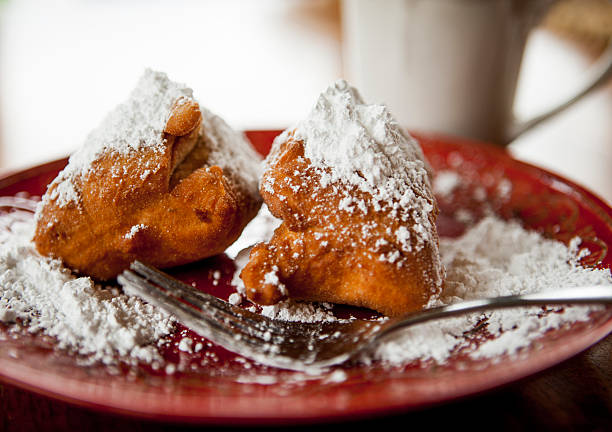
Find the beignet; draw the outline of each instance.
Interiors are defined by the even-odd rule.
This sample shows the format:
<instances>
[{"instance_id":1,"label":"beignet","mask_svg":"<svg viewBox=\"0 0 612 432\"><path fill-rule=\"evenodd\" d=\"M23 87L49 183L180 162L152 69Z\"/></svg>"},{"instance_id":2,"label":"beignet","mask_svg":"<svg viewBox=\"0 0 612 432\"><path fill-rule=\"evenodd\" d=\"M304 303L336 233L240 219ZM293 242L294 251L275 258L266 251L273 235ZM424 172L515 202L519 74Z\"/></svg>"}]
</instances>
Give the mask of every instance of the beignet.
<instances>
[{"instance_id":1,"label":"beignet","mask_svg":"<svg viewBox=\"0 0 612 432\"><path fill-rule=\"evenodd\" d=\"M40 254L60 258L69 268L101 280L112 279L136 258L159 267L168 267L188 263L223 252L239 235L246 224L254 217L261 203L257 188L259 157L242 135L232 130L222 119L203 108L193 99L191 89L170 81L165 74L147 70L126 102L118 106L86 140L84 146L71 156L66 167L48 187L37 213L37 223L34 240Z\"/></svg>"},{"instance_id":2,"label":"beignet","mask_svg":"<svg viewBox=\"0 0 612 432\"><path fill-rule=\"evenodd\" d=\"M343 81L338 81L322 94L309 117L294 128L286 131L275 140L260 185L260 191L272 214L283 221L269 242L256 245L251 252L248 263L241 273L248 299L267 306L286 298L301 300L340 303L373 309L388 315L396 315L421 308L440 291L444 272L439 256L438 239L435 223L438 211L430 184L429 170L417 141L403 131L384 106L365 104L356 90Z\"/></svg>"}]
</instances>

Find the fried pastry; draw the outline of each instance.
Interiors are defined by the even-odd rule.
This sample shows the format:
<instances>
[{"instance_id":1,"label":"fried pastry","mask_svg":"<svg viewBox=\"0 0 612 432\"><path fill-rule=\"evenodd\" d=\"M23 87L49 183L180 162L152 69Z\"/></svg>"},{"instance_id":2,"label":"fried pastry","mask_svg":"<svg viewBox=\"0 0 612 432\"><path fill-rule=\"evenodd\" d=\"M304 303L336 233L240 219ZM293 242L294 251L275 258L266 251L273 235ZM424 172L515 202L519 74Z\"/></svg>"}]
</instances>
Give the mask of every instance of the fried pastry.
<instances>
[{"instance_id":1,"label":"fried pastry","mask_svg":"<svg viewBox=\"0 0 612 432\"><path fill-rule=\"evenodd\" d=\"M49 186L37 212L37 223L34 240L40 254L59 258L72 269L100 280L111 279L128 266L131 261L138 259L159 267L168 267L188 263L223 252L240 234L245 225L254 217L262 201L257 190L259 157L242 135L234 131L219 117L199 106L190 89L170 81L164 73L146 71L127 101L110 113L100 126L89 135L83 147L70 157L68 165Z\"/></svg>"},{"instance_id":2,"label":"fried pastry","mask_svg":"<svg viewBox=\"0 0 612 432\"><path fill-rule=\"evenodd\" d=\"M255 246L241 275L248 299L268 306L286 298L301 300L338 303L370 308L388 315L397 315L421 308L440 292L444 271L439 257L438 238L435 224L438 211L431 189L429 169L417 141L403 131L383 105L366 105L356 90L341 79L322 94L308 118L279 136L275 141L260 183L260 191L272 214L283 221L269 241Z\"/></svg>"}]
</instances>

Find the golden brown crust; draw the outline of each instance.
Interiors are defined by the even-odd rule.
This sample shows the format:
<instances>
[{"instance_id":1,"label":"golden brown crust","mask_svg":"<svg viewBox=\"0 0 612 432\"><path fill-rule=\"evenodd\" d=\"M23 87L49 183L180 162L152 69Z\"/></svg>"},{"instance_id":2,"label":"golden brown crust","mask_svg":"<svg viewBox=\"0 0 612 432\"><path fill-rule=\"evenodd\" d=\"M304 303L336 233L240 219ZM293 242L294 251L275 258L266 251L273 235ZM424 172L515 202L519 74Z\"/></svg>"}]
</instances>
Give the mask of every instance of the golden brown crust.
<instances>
[{"instance_id":1,"label":"golden brown crust","mask_svg":"<svg viewBox=\"0 0 612 432\"><path fill-rule=\"evenodd\" d=\"M420 248L412 238L412 253L405 253L393 260L380 260L388 252L399 251L394 234L402 225L409 226L413 221L401 222L389 212L374 211L367 193L346 185L332 184L325 187L320 186L319 175L304 156L303 142L291 139L281 144L262 180L262 185L273 185L261 188L261 192L273 215L284 220L269 242L256 245L252 250L248 264L241 273L248 298L260 304L273 304L287 297L302 300L340 303L370 308L388 315L397 315L422 308L437 288L435 284L439 277L434 260L437 254L437 234L433 232L436 245L426 244ZM368 211L338 211L343 195L338 189L346 190L357 200L368 203ZM434 210L430 215L430 222L434 227L437 210L433 201ZM368 227L366 236L363 227Z\"/></svg>"},{"instance_id":2,"label":"golden brown crust","mask_svg":"<svg viewBox=\"0 0 612 432\"><path fill-rule=\"evenodd\" d=\"M142 150L125 155L109 152L96 159L86 175L74 179L80 192L79 201L59 204L56 199L47 201L39 213L34 240L40 254L61 258L68 267L101 280L111 279L128 266L131 261L138 259L159 267L166 267L183 264L221 253L238 237L243 228L257 211L260 201L230 179L220 166L202 167L183 173L181 178L171 183L173 172L182 162L187 161L200 132L201 114L196 101L176 105L169 119L164 136L165 144L163 152ZM60 183L53 183L47 193L51 195ZM183 133L189 129L186 135L178 136L167 132ZM115 175L118 167L123 174L119 176ZM142 167L155 167L145 171Z\"/></svg>"},{"instance_id":3,"label":"golden brown crust","mask_svg":"<svg viewBox=\"0 0 612 432\"><path fill-rule=\"evenodd\" d=\"M170 135L180 137L186 135L195 130L197 126L201 123L201 112L198 103L191 99L181 98L174 103L168 120L166 124L164 132Z\"/></svg>"}]
</instances>

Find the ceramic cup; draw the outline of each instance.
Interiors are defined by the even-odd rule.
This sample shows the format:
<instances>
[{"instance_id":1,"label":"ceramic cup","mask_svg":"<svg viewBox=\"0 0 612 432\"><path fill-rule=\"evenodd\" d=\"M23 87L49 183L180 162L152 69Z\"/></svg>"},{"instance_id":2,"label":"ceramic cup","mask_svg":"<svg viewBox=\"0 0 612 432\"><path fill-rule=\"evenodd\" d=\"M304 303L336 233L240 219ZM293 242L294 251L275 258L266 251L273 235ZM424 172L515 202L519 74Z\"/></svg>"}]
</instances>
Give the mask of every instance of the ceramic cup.
<instances>
[{"instance_id":1,"label":"ceramic cup","mask_svg":"<svg viewBox=\"0 0 612 432\"><path fill-rule=\"evenodd\" d=\"M519 134L570 105L612 74L612 47L605 52L582 89L563 103L534 118L517 123L513 115L513 103L522 58L528 35L555 0L344 0L342 4L343 54L344 76L369 99L386 103L399 121L410 129L437 132L479 139L505 145Z\"/></svg>"}]
</instances>

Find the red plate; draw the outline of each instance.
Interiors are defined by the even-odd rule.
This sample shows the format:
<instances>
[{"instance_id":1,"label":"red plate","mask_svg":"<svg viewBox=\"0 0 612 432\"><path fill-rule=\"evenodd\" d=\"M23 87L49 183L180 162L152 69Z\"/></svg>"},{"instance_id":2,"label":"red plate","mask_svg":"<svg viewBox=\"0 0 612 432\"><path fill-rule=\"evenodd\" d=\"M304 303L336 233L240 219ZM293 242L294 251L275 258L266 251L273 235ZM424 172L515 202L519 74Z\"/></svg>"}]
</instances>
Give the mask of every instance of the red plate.
<instances>
[{"instance_id":1,"label":"red plate","mask_svg":"<svg viewBox=\"0 0 612 432\"><path fill-rule=\"evenodd\" d=\"M186 354L177 349L176 343L185 333L198 338L185 329L163 348L163 354L170 362L180 364L179 372L169 375L145 365L110 369L103 366L79 366L74 356L56 349L48 338L37 336L11 338L0 328L0 373L5 381L36 392L105 412L120 412L143 417L204 423L259 424L356 418L360 416L387 413L418 408L487 390L545 369L578 353L602 338L612 330L612 309L594 314L589 323L575 323L563 329L548 333L519 356L482 360L455 357L442 366L418 362L401 367L386 368L379 365L356 365L342 367L347 379L336 382L334 371L318 376L306 377L300 374L256 365L246 370L241 359L219 347L210 346L196 354ZM449 196L440 198L439 230L442 236L458 235L465 227L453 217L456 209L467 209L476 216L491 209L504 218L518 218L528 227L565 243L578 234L592 254L583 261L584 265L610 268L612 257L607 253L612 241L612 210L603 201L584 189L558 176L510 158L505 151L481 143L422 135L421 143L432 166L437 171L448 170L456 172L462 179L461 185ZM224 255L173 270L175 275L225 299L232 289L229 284L234 268L233 262ZM0 197L24 191L32 195L41 195L49 182L66 163L63 159L0 179ZM246 134L257 149L264 155L278 131L253 131ZM213 284L213 270L221 271L222 278ZM500 188L511 190L510 194L499 194Z\"/></svg>"}]
</instances>

